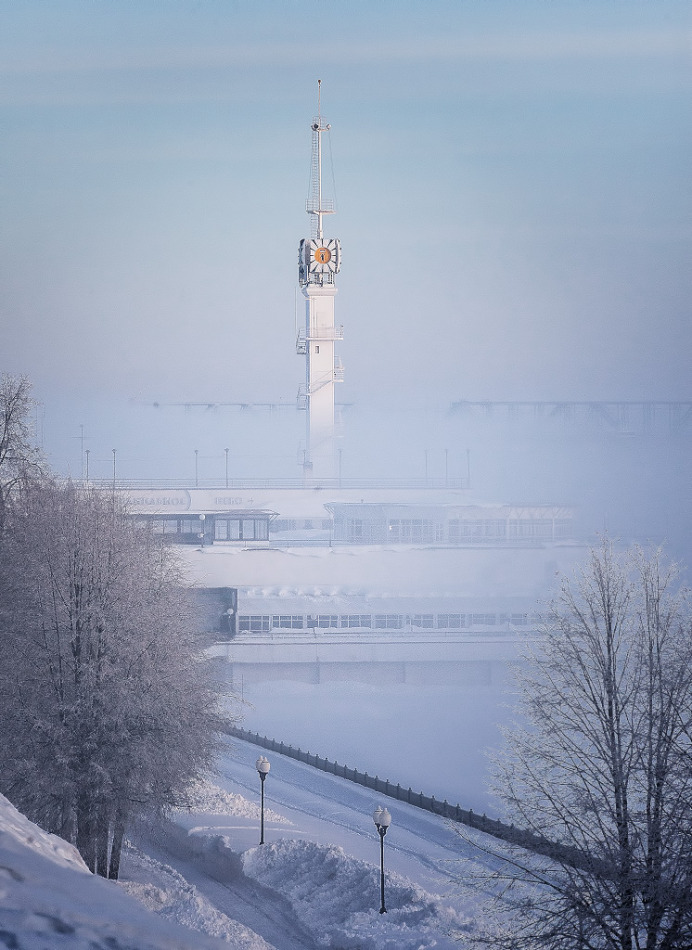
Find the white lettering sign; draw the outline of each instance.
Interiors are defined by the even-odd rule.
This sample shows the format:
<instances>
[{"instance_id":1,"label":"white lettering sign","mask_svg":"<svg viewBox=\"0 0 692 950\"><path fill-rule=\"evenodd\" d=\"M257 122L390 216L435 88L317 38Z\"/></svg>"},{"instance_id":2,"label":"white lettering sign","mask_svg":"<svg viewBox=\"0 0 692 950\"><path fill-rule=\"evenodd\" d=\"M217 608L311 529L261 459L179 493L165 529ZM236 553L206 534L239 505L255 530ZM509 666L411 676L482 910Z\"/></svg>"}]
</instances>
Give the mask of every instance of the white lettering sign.
<instances>
[{"instance_id":1,"label":"white lettering sign","mask_svg":"<svg viewBox=\"0 0 692 950\"><path fill-rule=\"evenodd\" d=\"M171 506L180 507L185 507L187 504L187 498L178 496L154 496L150 497L129 498L129 504L133 506L162 507L167 507Z\"/></svg>"}]
</instances>

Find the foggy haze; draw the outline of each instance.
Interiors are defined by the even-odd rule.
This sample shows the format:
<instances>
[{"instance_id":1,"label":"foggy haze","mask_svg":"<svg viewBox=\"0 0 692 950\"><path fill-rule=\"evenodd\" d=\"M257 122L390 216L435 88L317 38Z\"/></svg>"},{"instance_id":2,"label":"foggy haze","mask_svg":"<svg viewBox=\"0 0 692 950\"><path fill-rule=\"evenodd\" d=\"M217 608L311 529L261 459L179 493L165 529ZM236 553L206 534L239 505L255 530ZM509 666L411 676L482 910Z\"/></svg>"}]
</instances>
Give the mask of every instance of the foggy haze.
<instances>
[{"instance_id":1,"label":"foggy haze","mask_svg":"<svg viewBox=\"0 0 692 950\"><path fill-rule=\"evenodd\" d=\"M87 449L92 478L111 478L115 447L119 478L223 481L227 447L232 478L296 478L305 417L293 407L305 369L294 348L298 241L310 233L304 211L318 76L330 133L339 214L327 223L344 248L335 309L346 373L336 399L344 405L340 462L343 478L403 476L420 479L470 474L473 494L491 502L575 504L584 536L605 528L621 535L671 540L676 552L690 558L692 420L672 433L663 423L648 433L519 417L454 414L449 407L459 400L690 400L690 13L688 4L421 3L324 5L174 4L0 3L2 158L1 370L29 375L42 408L37 415L39 438L57 472L81 477ZM273 403L281 408L241 410L240 403Z\"/></svg>"}]
</instances>

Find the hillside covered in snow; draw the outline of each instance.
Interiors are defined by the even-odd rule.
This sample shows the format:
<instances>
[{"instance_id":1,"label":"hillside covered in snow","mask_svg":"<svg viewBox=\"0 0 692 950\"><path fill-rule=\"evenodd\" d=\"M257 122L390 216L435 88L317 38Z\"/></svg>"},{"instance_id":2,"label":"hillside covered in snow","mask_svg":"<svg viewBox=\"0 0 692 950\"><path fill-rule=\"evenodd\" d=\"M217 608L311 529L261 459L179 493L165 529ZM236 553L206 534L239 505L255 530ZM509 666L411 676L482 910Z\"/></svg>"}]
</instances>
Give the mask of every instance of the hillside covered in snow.
<instances>
[{"instance_id":1,"label":"hillside covered in snow","mask_svg":"<svg viewBox=\"0 0 692 950\"><path fill-rule=\"evenodd\" d=\"M139 950L228 947L240 950L311 950L318 947L371 950L456 950L478 913L477 896L457 884L467 871L478 871L478 854L441 819L400 803L390 803L394 820L386 841L386 915L379 914L379 875L377 838L372 819L372 792L275 755L267 785L266 844L258 846L259 811L254 770L255 747L235 740L221 759L218 774L198 788L191 807L176 812L154 832L141 830L124 852L121 881L116 884L92 876L73 846L37 828L0 797L0 940L16 950L51 950L55 948Z\"/></svg>"},{"instance_id":2,"label":"hillside covered in snow","mask_svg":"<svg viewBox=\"0 0 692 950\"><path fill-rule=\"evenodd\" d=\"M198 933L194 934L180 926L150 913L116 884L91 875L74 847L56 836L45 833L19 813L4 797L0 795L0 944L14 950L49 950L68 947L73 950L182 950L219 948L225 944Z\"/></svg>"}]
</instances>

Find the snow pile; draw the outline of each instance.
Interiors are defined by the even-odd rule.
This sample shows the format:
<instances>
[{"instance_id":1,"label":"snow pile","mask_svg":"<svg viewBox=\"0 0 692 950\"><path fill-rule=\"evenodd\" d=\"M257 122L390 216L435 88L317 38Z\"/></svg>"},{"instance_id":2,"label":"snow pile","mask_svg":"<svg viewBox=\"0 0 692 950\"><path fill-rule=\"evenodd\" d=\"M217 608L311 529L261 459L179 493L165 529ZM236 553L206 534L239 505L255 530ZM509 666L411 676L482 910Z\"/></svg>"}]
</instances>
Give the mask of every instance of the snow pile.
<instances>
[{"instance_id":1,"label":"snow pile","mask_svg":"<svg viewBox=\"0 0 692 950\"><path fill-rule=\"evenodd\" d=\"M206 779L202 779L195 783L188 789L187 796L188 800L185 806L175 809L172 816L175 821L175 813L193 812L197 814L231 815L259 821L261 812L259 805L238 794L228 792ZM281 824L292 824L287 818L265 807L264 812L266 821Z\"/></svg>"},{"instance_id":2,"label":"snow pile","mask_svg":"<svg viewBox=\"0 0 692 950\"><path fill-rule=\"evenodd\" d=\"M217 909L192 885L172 867L154 859L128 843L125 856L128 872L128 880L120 882L121 887L149 910L161 917L206 935L223 939L239 950L271 950L271 946L259 936Z\"/></svg>"},{"instance_id":3,"label":"snow pile","mask_svg":"<svg viewBox=\"0 0 692 950\"><path fill-rule=\"evenodd\" d=\"M443 904L438 897L427 893L405 878L395 873L387 873L385 899L388 914L379 914L380 873L378 868L349 856L339 847L298 840L282 840L253 849L242 855L245 874L286 897L301 923L312 932L317 943L325 947L337 947L341 950L426 950L433 947L437 950L460 950L459 936L470 929L470 921Z\"/></svg>"},{"instance_id":4,"label":"snow pile","mask_svg":"<svg viewBox=\"0 0 692 950\"><path fill-rule=\"evenodd\" d=\"M4 797L0 795L0 943L15 950L50 950L67 947L71 950L155 950L204 950L228 948L228 944L188 931L148 913L114 884L91 875L75 848L61 839L44 832L18 812ZM246 946L238 943L232 945L240 948Z\"/></svg>"},{"instance_id":5,"label":"snow pile","mask_svg":"<svg viewBox=\"0 0 692 950\"><path fill-rule=\"evenodd\" d=\"M287 837L256 847L257 805L206 781L197 788L194 809L177 811L148 842L148 853L127 844L123 854L123 880L117 885L92 875L73 846L38 829L0 795L0 943L16 950L107 950L116 946L121 950L267 950L308 946L357 950L458 950L474 923L462 912L395 871L386 870L386 914L379 915L379 867L352 856L329 841L346 830L357 845L361 834L344 823L332 793L303 790L299 809L290 813L295 822L300 815L301 827L279 815L275 819ZM330 815L326 820L310 817L313 797L317 803L329 801ZM422 840L428 864L437 846L426 834ZM195 825L198 814L213 814L212 824ZM312 785L315 777L296 763L297 773ZM402 820L396 830L405 842L406 823ZM355 807L357 815L363 810L358 796ZM287 780L282 785L287 793L293 787ZM360 795L359 790L346 789L349 795ZM245 770L254 771L253 760Z\"/></svg>"}]
</instances>

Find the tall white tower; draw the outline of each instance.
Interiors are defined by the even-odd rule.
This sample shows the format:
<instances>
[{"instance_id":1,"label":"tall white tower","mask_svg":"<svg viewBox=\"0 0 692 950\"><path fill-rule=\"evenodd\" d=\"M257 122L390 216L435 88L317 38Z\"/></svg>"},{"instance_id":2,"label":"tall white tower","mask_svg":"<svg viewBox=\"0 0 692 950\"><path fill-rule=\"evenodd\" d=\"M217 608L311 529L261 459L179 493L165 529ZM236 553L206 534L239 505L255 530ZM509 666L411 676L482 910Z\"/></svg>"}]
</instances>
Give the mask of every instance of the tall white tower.
<instances>
[{"instance_id":1,"label":"tall white tower","mask_svg":"<svg viewBox=\"0 0 692 950\"><path fill-rule=\"evenodd\" d=\"M322 135L330 129L321 116L321 80L318 80L318 114L312 124L312 151L310 189L305 209L311 217L311 238L301 240L299 250L299 282L306 300L305 324L298 334L296 350L306 358L306 382L299 393L299 405L307 410L304 473L306 480L319 481L333 479L335 475L335 410L334 383L343 380L343 367L335 355L335 342L343 338L343 327L337 327L334 320L335 276L340 270L341 247L337 239L324 237L323 216L335 213L334 201L324 197L322 178Z\"/></svg>"}]
</instances>

